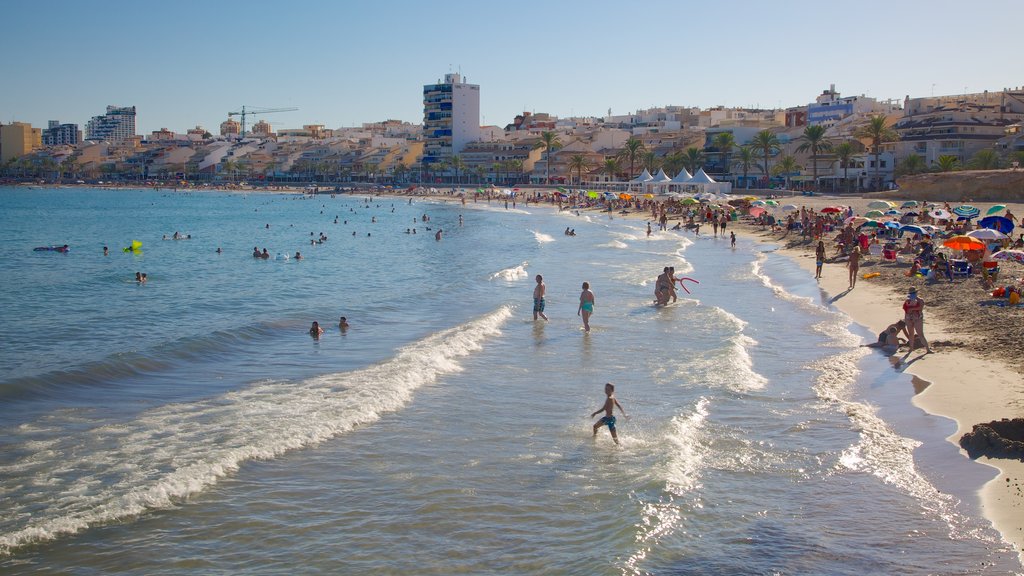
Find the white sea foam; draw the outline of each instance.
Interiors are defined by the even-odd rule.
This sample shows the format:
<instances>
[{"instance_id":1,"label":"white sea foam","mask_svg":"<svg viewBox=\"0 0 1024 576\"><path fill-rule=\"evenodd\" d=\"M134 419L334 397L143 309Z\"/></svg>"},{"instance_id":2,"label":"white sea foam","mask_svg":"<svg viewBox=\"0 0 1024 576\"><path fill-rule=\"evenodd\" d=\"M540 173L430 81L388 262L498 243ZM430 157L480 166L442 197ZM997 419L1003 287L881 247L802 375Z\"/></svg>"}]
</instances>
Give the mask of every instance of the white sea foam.
<instances>
[{"instance_id":1,"label":"white sea foam","mask_svg":"<svg viewBox=\"0 0 1024 576\"><path fill-rule=\"evenodd\" d=\"M529 263L525 261L523 263L517 266L504 269L494 273L490 276L490 280L500 279L508 281L512 281L524 279L528 276L526 269Z\"/></svg>"},{"instance_id":2,"label":"white sea foam","mask_svg":"<svg viewBox=\"0 0 1024 576\"><path fill-rule=\"evenodd\" d=\"M607 248L624 249L628 249L630 245L620 240L614 239L610 241L610 242L598 245L598 247Z\"/></svg>"},{"instance_id":3,"label":"white sea foam","mask_svg":"<svg viewBox=\"0 0 1024 576\"><path fill-rule=\"evenodd\" d=\"M533 234L536 240L539 244L543 244L553 242L554 238L550 235L533 230L530 230Z\"/></svg>"},{"instance_id":4,"label":"white sea foam","mask_svg":"<svg viewBox=\"0 0 1024 576\"><path fill-rule=\"evenodd\" d=\"M323 375L298 382L264 382L208 400L189 404L172 404L148 411L132 422L102 425L54 449L39 452L0 467L0 476L16 472L28 482L58 483L51 489L14 499L7 488L0 491L7 518L18 519L13 530L0 535L0 555L28 543L51 540L92 526L171 506L196 493L201 492L248 461L273 458L291 450L308 448L360 426L376 422L383 414L401 409L418 389L462 368L458 360L480 349L486 340L500 333L500 326L512 315L509 307L503 307L478 319L438 333L402 348L389 361L353 372Z\"/></svg>"}]
</instances>

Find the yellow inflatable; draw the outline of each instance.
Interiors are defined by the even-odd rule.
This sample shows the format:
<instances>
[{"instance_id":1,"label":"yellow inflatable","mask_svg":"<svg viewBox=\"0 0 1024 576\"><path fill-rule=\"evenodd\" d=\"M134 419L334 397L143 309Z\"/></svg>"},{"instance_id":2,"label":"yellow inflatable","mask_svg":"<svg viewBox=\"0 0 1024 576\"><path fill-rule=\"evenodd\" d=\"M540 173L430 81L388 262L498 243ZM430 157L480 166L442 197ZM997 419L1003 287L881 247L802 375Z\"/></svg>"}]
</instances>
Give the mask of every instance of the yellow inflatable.
<instances>
[{"instance_id":1,"label":"yellow inflatable","mask_svg":"<svg viewBox=\"0 0 1024 576\"><path fill-rule=\"evenodd\" d=\"M862 275L863 280L864 279L868 279L880 276L881 275L878 271L873 273L866 273Z\"/></svg>"},{"instance_id":2,"label":"yellow inflatable","mask_svg":"<svg viewBox=\"0 0 1024 576\"><path fill-rule=\"evenodd\" d=\"M127 253L130 252L136 252L140 251L142 246L142 242L137 240L133 240L130 245L130 246L123 249L123 252Z\"/></svg>"}]
</instances>

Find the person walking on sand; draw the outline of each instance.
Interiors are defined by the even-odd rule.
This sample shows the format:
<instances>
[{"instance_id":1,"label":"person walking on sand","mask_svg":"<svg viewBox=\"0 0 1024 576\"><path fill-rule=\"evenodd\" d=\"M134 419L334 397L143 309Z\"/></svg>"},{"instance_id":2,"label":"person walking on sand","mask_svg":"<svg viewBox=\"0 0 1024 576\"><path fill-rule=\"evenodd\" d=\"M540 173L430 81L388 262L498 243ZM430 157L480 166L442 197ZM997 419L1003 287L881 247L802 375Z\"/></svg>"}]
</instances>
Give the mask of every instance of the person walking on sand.
<instances>
[{"instance_id":1,"label":"person walking on sand","mask_svg":"<svg viewBox=\"0 0 1024 576\"><path fill-rule=\"evenodd\" d=\"M922 299L918 298L916 287L911 286L909 290L907 299L903 302L903 309L905 313L904 321L907 329L909 353L914 351L917 346L917 338L919 337L926 349L926 355L932 352L928 343L923 333L923 310L925 303Z\"/></svg>"},{"instance_id":2,"label":"person walking on sand","mask_svg":"<svg viewBox=\"0 0 1024 576\"><path fill-rule=\"evenodd\" d=\"M585 331L589 333L590 329L589 320L593 312L595 299L594 295L590 288L589 282L582 282L582 291L580 297L580 302L578 310L578 314L582 317L583 324Z\"/></svg>"},{"instance_id":3,"label":"person walking on sand","mask_svg":"<svg viewBox=\"0 0 1024 576\"><path fill-rule=\"evenodd\" d=\"M823 264L826 258L826 249L823 241L819 240L816 249L816 272L815 279L820 279L821 277Z\"/></svg>"},{"instance_id":4,"label":"person walking on sand","mask_svg":"<svg viewBox=\"0 0 1024 576\"><path fill-rule=\"evenodd\" d=\"M548 317L544 314L545 304L546 285L544 284L542 275L538 274L535 279L537 284L534 289L533 294L534 307L533 308L533 318L535 322L540 317L547 321Z\"/></svg>"},{"instance_id":5,"label":"person walking on sand","mask_svg":"<svg viewBox=\"0 0 1024 576\"><path fill-rule=\"evenodd\" d=\"M858 246L854 246L849 255L848 265L849 273L849 289L853 289L856 283L858 270L859 270L860 250Z\"/></svg>"},{"instance_id":6,"label":"person walking on sand","mask_svg":"<svg viewBox=\"0 0 1024 576\"><path fill-rule=\"evenodd\" d=\"M610 383L606 383L604 389L606 396L604 404L601 408L591 414L591 419L602 412L606 415L593 425L593 436L595 437L602 426L607 425L611 435L615 443L619 444L615 425L616 419L613 413L615 407L617 407L623 416L627 417L625 411L614 395L614 385Z\"/></svg>"}]
</instances>

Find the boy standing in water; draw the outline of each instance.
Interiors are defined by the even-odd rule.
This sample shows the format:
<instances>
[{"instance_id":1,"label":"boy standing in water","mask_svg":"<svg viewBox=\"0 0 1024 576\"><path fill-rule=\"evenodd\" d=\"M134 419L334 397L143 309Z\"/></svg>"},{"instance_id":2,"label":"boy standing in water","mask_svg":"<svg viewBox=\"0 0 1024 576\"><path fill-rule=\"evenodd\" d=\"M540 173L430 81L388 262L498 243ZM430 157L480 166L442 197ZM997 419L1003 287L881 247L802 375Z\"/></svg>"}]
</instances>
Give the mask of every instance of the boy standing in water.
<instances>
[{"instance_id":1,"label":"boy standing in water","mask_svg":"<svg viewBox=\"0 0 1024 576\"><path fill-rule=\"evenodd\" d=\"M618 402L614 395L614 385L606 382L605 387L606 400L602 408L591 414L591 418L604 411L606 415L593 426L593 434L596 438L598 431L602 426L607 424L611 435L615 443L619 445L615 426L616 420L613 414L614 408L617 407L624 417L626 415L624 409Z\"/></svg>"},{"instance_id":2,"label":"boy standing in water","mask_svg":"<svg viewBox=\"0 0 1024 576\"><path fill-rule=\"evenodd\" d=\"M542 275L538 274L535 279L537 284L533 293L534 306L533 311L533 318L535 322L540 317L547 321L548 317L544 314L545 304L546 285L544 284Z\"/></svg>"}]
</instances>

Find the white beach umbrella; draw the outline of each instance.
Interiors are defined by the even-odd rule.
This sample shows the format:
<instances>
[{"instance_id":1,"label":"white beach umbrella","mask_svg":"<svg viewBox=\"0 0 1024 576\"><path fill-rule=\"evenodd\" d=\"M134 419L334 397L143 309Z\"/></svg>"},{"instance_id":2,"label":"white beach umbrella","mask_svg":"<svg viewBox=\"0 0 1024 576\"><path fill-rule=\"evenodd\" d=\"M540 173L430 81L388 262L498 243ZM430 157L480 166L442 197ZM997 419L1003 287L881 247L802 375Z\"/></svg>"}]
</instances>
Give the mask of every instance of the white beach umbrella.
<instances>
[{"instance_id":1,"label":"white beach umbrella","mask_svg":"<svg viewBox=\"0 0 1024 576\"><path fill-rule=\"evenodd\" d=\"M979 229L966 233L967 236L980 240L1002 240L1008 238L1007 235L997 230L984 228L986 229Z\"/></svg>"}]
</instances>

